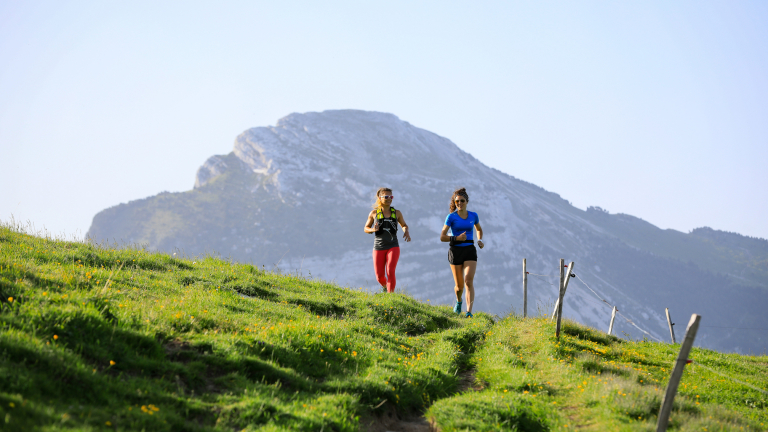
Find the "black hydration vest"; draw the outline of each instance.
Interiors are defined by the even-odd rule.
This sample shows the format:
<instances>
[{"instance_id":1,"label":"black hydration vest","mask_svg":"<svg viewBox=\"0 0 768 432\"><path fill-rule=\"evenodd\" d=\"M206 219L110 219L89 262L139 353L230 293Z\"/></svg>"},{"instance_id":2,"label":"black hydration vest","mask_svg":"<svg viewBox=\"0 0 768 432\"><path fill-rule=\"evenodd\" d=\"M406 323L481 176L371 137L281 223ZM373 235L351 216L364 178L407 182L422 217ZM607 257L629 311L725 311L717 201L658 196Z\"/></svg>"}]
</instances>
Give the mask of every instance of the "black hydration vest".
<instances>
[{"instance_id":1,"label":"black hydration vest","mask_svg":"<svg viewBox=\"0 0 768 432\"><path fill-rule=\"evenodd\" d=\"M397 219L395 207L390 207L391 214L389 218L384 217L383 210L379 207L376 211L376 221L379 225L379 229L375 232L374 249L377 250L385 250L399 245L397 238Z\"/></svg>"}]
</instances>

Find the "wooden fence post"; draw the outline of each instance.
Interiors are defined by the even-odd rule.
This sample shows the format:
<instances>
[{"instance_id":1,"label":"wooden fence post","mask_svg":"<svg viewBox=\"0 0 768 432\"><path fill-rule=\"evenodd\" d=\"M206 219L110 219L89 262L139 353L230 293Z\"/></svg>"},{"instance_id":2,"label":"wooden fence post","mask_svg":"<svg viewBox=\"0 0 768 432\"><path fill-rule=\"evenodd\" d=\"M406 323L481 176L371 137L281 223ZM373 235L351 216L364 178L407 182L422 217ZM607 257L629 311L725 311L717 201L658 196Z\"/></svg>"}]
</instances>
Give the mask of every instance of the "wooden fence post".
<instances>
[{"instance_id":1,"label":"wooden fence post","mask_svg":"<svg viewBox=\"0 0 768 432\"><path fill-rule=\"evenodd\" d=\"M569 280L569 276L568 277L564 277L564 261L562 258L560 261L561 265L560 276L560 283L559 287L561 290L564 284L567 290L567 280ZM559 295L558 295L553 312L551 318L552 322L558 314L561 299ZM567 269L567 274L570 275L571 270L569 265L568 271ZM563 290L563 297L565 293L565 290ZM573 262L570 264L573 265Z\"/></svg>"},{"instance_id":2,"label":"wooden fence post","mask_svg":"<svg viewBox=\"0 0 768 432\"><path fill-rule=\"evenodd\" d=\"M524 302L523 307L524 311L524 317L527 317L527 265L525 257L523 260L523 289L524 299L523 297Z\"/></svg>"},{"instance_id":3,"label":"wooden fence post","mask_svg":"<svg viewBox=\"0 0 768 432\"><path fill-rule=\"evenodd\" d=\"M613 306L609 328L608 333L610 335L612 335L612 331L616 314L618 310L617 310L616 306Z\"/></svg>"},{"instance_id":4,"label":"wooden fence post","mask_svg":"<svg viewBox=\"0 0 768 432\"><path fill-rule=\"evenodd\" d=\"M557 314L556 337L559 338L560 331L561 327L562 309L563 305L563 300L570 278L571 271L572 271L574 266L574 262L572 262L568 265L567 272L563 280L560 293ZM561 276L562 274L562 266L563 260L561 260Z\"/></svg>"},{"instance_id":5,"label":"wooden fence post","mask_svg":"<svg viewBox=\"0 0 768 432\"><path fill-rule=\"evenodd\" d=\"M558 307L559 309L560 299L562 295L562 290L564 275L564 259L559 259L559 283L558 288L559 290L558 295L553 312L551 319L552 322L557 315Z\"/></svg>"},{"instance_id":6,"label":"wooden fence post","mask_svg":"<svg viewBox=\"0 0 768 432\"><path fill-rule=\"evenodd\" d=\"M675 323L672 323L670 315L669 310L668 308L665 309L670 333L672 342L674 345L676 342L676 340L673 328L674 324Z\"/></svg>"},{"instance_id":7,"label":"wooden fence post","mask_svg":"<svg viewBox=\"0 0 768 432\"><path fill-rule=\"evenodd\" d=\"M556 317L559 304L559 292L558 294L558 298L556 301L550 321L553 321L555 318Z\"/></svg>"},{"instance_id":8,"label":"wooden fence post","mask_svg":"<svg viewBox=\"0 0 768 432\"><path fill-rule=\"evenodd\" d=\"M656 432L665 432L668 424L674 399L691 349L698 329L701 316L693 313L687 327L686 332L680 351L673 368L660 409Z\"/></svg>"}]
</instances>

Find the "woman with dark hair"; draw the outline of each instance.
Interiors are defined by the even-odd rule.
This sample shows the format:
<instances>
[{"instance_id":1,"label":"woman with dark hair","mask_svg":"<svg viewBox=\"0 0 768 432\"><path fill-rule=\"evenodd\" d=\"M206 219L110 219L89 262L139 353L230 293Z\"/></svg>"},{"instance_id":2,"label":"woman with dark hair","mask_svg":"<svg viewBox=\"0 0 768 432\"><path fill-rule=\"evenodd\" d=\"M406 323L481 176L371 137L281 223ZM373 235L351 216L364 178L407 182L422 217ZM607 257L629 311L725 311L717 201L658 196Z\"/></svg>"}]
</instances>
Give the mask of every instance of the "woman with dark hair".
<instances>
[{"instance_id":1,"label":"woman with dark hair","mask_svg":"<svg viewBox=\"0 0 768 432\"><path fill-rule=\"evenodd\" d=\"M474 243L473 227L477 230L477 244L481 249L485 246L482 240L483 234L477 213L466 210L470 199L464 187L453 192L450 204L450 213L447 217L439 239L450 244L448 258L455 284L456 303L453 310L456 314L461 314L462 308L462 293L466 286L466 300L467 304L466 317L471 319L474 299L474 287L473 282L477 264L477 253Z\"/></svg>"},{"instance_id":2,"label":"woman with dark hair","mask_svg":"<svg viewBox=\"0 0 768 432\"><path fill-rule=\"evenodd\" d=\"M390 206L394 197L391 188L378 188L375 202L364 227L364 232L375 235L373 253L373 261L375 274L378 282L386 292L393 293L395 289L396 281L395 271L400 253L399 243L396 235L398 222L403 229L403 238L408 243L411 239L408 227L400 211Z\"/></svg>"}]
</instances>

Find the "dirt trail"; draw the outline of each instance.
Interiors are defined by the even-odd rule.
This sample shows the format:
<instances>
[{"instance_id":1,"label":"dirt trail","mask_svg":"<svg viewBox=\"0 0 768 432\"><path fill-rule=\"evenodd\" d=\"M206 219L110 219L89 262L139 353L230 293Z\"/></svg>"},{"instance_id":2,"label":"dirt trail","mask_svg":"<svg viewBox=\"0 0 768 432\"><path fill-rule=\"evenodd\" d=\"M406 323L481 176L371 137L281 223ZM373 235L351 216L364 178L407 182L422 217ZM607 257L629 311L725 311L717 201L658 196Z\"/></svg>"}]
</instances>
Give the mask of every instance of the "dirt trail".
<instances>
[{"instance_id":1,"label":"dirt trail","mask_svg":"<svg viewBox=\"0 0 768 432\"><path fill-rule=\"evenodd\" d=\"M439 432L437 426L423 416L399 418L394 407L385 408L383 413L378 418L371 418L361 422L361 430L372 432ZM458 391L462 393L470 391L480 391L484 387L476 382L474 369L459 373L459 378Z\"/></svg>"},{"instance_id":2,"label":"dirt trail","mask_svg":"<svg viewBox=\"0 0 768 432\"><path fill-rule=\"evenodd\" d=\"M470 391L481 391L485 386L477 382L474 369L470 369L462 372L459 375L459 393L462 393Z\"/></svg>"},{"instance_id":3,"label":"dirt trail","mask_svg":"<svg viewBox=\"0 0 768 432\"><path fill-rule=\"evenodd\" d=\"M436 432L439 430L424 417L415 417L399 418L394 407L385 405L381 409L385 410L377 417L369 418L361 421L361 431L378 432Z\"/></svg>"}]
</instances>

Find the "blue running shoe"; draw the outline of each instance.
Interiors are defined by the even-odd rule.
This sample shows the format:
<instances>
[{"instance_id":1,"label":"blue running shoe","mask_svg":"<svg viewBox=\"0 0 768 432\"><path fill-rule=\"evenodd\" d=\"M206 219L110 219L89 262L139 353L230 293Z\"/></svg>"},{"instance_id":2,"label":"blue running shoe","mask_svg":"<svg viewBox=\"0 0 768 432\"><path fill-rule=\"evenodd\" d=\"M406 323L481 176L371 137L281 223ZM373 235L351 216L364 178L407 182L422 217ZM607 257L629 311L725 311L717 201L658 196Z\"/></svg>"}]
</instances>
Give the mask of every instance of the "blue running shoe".
<instances>
[{"instance_id":1,"label":"blue running shoe","mask_svg":"<svg viewBox=\"0 0 768 432\"><path fill-rule=\"evenodd\" d=\"M466 313L465 317L468 318L473 318L473 314L470 312L466 312Z\"/></svg>"},{"instance_id":2,"label":"blue running shoe","mask_svg":"<svg viewBox=\"0 0 768 432\"><path fill-rule=\"evenodd\" d=\"M461 301L457 301L453 309L453 312L457 314L461 314L462 304L462 302Z\"/></svg>"}]
</instances>

